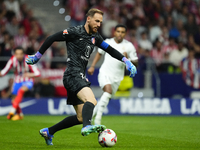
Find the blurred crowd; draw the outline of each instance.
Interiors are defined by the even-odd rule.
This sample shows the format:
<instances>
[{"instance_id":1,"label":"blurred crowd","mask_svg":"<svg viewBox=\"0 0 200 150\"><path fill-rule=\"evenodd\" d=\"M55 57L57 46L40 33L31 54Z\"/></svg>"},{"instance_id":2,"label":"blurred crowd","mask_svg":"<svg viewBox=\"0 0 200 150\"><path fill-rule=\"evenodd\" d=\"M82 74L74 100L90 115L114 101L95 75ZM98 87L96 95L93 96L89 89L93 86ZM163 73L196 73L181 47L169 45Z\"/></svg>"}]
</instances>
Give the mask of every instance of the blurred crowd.
<instances>
[{"instance_id":1,"label":"blurred crowd","mask_svg":"<svg viewBox=\"0 0 200 150\"><path fill-rule=\"evenodd\" d=\"M32 9L28 8L27 3L21 2L17 0L0 0L0 57L3 56L7 56L7 57L11 56L14 48L18 46L22 46L26 52L26 54L33 54L37 51L48 35L48 33L44 33L42 26L38 20L37 17L35 17ZM65 68L66 66L63 62L53 63L51 63L51 59L56 56L65 58L66 56L66 51L62 52L64 48L60 48L57 43L54 43L44 55L44 56L38 65L40 69L41 68ZM0 65L0 69L4 67L6 63L6 59L5 61L1 61Z\"/></svg>"},{"instance_id":2,"label":"blurred crowd","mask_svg":"<svg viewBox=\"0 0 200 150\"><path fill-rule=\"evenodd\" d=\"M200 16L200 0L64 0L65 7L71 17L71 25L79 25L83 23L85 19L84 16L88 9L92 7L100 9L104 12L104 18L101 30L100 31L104 38L109 38L113 37L113 33L114 27L118 24L125 24L128 28L126 39L130 41L136 48L139 59L139 64L138 69L144 71L153 66L158 72L177 73L183 73L183 77L188 85L196 88L200 88ZM196 83L195 87L193 83Z\"/></svg>"},{"instance_id":3,"label":"blurred crowd","mask_svg":"<svg viewBox=\"0 0 200 150\"><path fill-rule=\"evenodd\" d=\"M119 24L125 24L128 28L126 39L132 42L135 47L136 47L139 58L141 68L145 69L144 60L148 57L152 58L155 64L158 71L172 72L177 71L179 72L181 68L181 61L189 55L189 51L193 51L195 58L200 58L200 0L64 0L64 3L71 17L71 25L78 25L83 24L87 10L92 7L100 9L104 12L104 18L102 27L100 31L104 38L109 38L113 36L113 30L115 25Z\"/></svg>"},{"instance_id":4,"label":"blurred crowd","mask_svg":"<svg viewBox=\"0 0 200 150\"><path fill-rule=\"evenodd\" d=\"M149 65L153 65L158 72L178 73L182 72L185 80L187 84L195 88L200 88L200 7L200 0L61 0L66 10L65 14L71 15L70 26L81 25L85 23L85 15L88 10L93 7L102 10L104 13L104 18L102 26L99 31L103 38L109 38L113 37L114 27L118 24L125 24L128 28L126 37L136 48L139 60L138 70L147 71ZM25 50L27 54L34 54L39 48L49 34L50 33L44 33L42 25L34 15L33 11L27 4L19 0L0 0L0 58L10 57L14 48L17 46L22 46ZM66 67L66 47L59 47L57 42L54 42L44 55L38 65L40 69L57 68L61 69ZM0 60L0 69L4 67L7 61L8 60ZM57 58L58 62L51 62L53 58Z\"/></svg>"},{"instance_id":5,"label":"blurred crowd","mask_svg":"<svg viewBox=\"0 0 200 150\"><path fill-rule=\"evenodd\" d=\"M189 51L194 51L194 58L200 58L200 4L199 0L63 0L63 4L65 4L67 14L71 16L70 24L72 26L84 24L85 20L85 14L89 8L96 7L104 12L104 22L99 32L103 35L104 38L109 38L113 36L113 31L116 24L125 24L128 28L126 39L132 42L137 51L139 59L139 67L144 71L146 67L145 60L149 57L153 59L157 69L159 71L171 72L180 70L181 61L189 55ZM48 33L44 33L41 25L34 15L32 10L28 8L27 3L21 3L16 0L0 0L0 56L11 56L13 48L20 45L25 49L27 54L33 54L37 51L48 35ZM51 63L52 58L58 56L56 57L66 58L66 51L64 47L59 48L57 43L54 43L45 54L39 64L40 68L65 68L65 58L63 62ZM0 68L2 68L6 63L1 63Z\"/></svg>"}]
</instances>

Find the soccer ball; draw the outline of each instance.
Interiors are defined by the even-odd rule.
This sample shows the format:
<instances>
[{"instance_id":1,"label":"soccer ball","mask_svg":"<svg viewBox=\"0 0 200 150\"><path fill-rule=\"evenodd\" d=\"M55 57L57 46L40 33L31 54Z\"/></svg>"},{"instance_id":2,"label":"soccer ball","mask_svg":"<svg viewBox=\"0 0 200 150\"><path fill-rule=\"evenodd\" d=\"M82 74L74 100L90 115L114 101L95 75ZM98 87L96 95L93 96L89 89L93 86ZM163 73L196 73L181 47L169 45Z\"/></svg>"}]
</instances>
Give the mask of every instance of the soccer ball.
<instances>
[{"instance_id":1,"label":"soccer ball","mask_svg":"<svg viewBox=\"0 0 200 150\"><path fill-rule=\"evenodd\" d=\"M105 130L99 133L98 138L99 144L103 147L111 147L115 145L117 141L117 136L115 132L113 130L109 129L105 129Z\"/></svg>"}]
</instances>

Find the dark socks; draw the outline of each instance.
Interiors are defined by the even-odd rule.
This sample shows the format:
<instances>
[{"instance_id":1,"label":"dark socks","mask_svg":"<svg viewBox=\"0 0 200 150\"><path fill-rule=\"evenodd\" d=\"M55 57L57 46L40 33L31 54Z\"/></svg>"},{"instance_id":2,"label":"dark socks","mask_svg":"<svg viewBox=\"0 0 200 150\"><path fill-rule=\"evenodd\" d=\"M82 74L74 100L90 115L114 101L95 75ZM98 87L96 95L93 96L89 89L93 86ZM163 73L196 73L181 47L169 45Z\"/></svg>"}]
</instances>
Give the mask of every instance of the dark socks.
<instances>
[{"instance_id":1,"label":"dark socks","mask_svg":"<svg viewBox=\"0 0 200 150\"><path fill-rule=\"evenodd\" d=\"M82 110L83 123L83 127L88 126L86 125L91 125L91 121L94 107L95 107L93 103L89 102L85 102L85 103Z\"/></svg>"},{"instance_id":2,"label":"dark socks","mask_svg":"<svg viewBox=\"0 0 200 150\"><path fill-rule=\"evenodd\" d=\"M83 124L79 122L77 118L77 115L73 115L75 116L71 116L67 117L60 122L56 124L49 128L49 133L52 135L56 132L63 129L71 127L75 125L81 124Z\"/></svg>"}]
</instances>

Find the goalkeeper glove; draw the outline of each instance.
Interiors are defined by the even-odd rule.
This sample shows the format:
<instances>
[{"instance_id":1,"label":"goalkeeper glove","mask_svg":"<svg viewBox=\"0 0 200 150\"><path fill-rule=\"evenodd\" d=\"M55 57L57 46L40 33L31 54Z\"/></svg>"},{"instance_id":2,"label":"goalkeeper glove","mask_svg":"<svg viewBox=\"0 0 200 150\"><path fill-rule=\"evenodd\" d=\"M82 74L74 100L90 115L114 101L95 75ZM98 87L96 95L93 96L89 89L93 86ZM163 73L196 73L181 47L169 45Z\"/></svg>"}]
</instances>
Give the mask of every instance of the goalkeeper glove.
<instances>
[{"instance_id":1,"label":"goalkeeper glove","mask_svg":"<svg viewBox=\"0 0 200 150\"><path fill-rule=\"evenodd\" d=\"M135 76L136 73L137 75L137 70L135 66L125 57L124 58L123 56L122 61L125 62L127 70L131 71L130 72L130 75L128 76L133 77Z\"/></svg>"},{"instance_id":2,"label":"goalkeeper glove","mask_svg":"<svg viewBox=\"0 0 200 150\"><path fill-rule=\"evenodd\" d=\"M34 55L28 55L28 58L26 59L26 63L30 65L36 64L42 56L43 55L39 52L38 52Z\"/></svg>"}]
</instances>

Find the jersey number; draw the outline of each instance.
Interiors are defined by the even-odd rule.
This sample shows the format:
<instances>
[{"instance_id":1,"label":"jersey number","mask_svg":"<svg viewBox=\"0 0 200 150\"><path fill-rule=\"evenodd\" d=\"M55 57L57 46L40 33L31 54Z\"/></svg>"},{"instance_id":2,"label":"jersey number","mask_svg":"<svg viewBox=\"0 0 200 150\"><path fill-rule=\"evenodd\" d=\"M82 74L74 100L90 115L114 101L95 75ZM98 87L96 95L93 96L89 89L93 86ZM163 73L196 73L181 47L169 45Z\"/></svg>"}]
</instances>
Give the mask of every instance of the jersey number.
<instances>
[{"instance_id":1,"label":"jersey number","mask_svg":"<svg viewBox=\"0 0 200 150\"><path fill-rule=\"evenodd\" d=\"M90 46L86 46L85 56L88 58L89 58L91 51L92 50Z\"/></svg>"}]
</instances>

